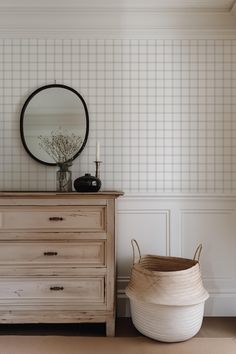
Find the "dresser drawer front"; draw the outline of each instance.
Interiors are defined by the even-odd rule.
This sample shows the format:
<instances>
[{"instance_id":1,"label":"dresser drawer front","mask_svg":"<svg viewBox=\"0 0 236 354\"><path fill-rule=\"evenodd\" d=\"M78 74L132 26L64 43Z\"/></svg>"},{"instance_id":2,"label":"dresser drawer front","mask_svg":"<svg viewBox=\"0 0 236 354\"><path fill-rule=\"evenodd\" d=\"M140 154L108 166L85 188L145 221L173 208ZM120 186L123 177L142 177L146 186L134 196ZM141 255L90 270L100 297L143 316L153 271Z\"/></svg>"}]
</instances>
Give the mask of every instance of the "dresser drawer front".
<instances>
[{"instance_id":1,"label":"dresser drawer front","mask_svg":"<svg viewBox=\"0 0 236 354\"><path fill-rule=\"evenodd\" d=\"M69 265L73 264L81 266L91 267L98 266L105 266L105 241L101 241L97 241L61 242L16 242L12 243L2 242L0 244L0 264L13 266L18 264L45 265L49 264L62 266L67 264Z\"/></svg>"},{"instance_id":2,"label":"dresser drawer front","mask_svg":"<svg viewBox=\"0 0 236 354\"><path fill-rule=\"evenodd\" d=\"M55 207L39 209L39 207L34 207L21 209L12 207L11 209L0 210L0 231L9 230L46 230L59 231L66 230L70 231L73 230L85 232L100 232L105 230L105 207L98 206L90 207L77 207L79 208L64 206Z\"/></svg>"},{"instance_id":3,"label":"dresser drawer front","mask_svg":"<svg viewBox=\"0 0 236 354\"><path fill-rule=\"evenodd\" d=\"M82 304L101 304L105 303L104 288L105 280L104 282L104 277L88 277L84 278L62 278L58 279L54 278L45 278L41 279L31 278L33 279L27 278L15 279L8 281L0 280L0 303L16 303L24 305L25 303L32 304L65 304L69 305L77 303Z\"/></svg>"}]
</instances>

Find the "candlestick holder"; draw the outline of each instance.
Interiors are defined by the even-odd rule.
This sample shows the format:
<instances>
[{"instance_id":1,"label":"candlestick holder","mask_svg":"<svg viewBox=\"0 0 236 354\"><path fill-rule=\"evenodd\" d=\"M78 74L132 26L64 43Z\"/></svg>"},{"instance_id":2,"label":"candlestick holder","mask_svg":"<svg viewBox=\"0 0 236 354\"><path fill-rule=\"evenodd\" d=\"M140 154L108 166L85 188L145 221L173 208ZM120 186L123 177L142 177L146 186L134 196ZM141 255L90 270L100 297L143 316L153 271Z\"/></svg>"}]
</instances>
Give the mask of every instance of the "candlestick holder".
<instances>
[{"instance_id":1,"label":"candlestick holder","mask_svg":"<svg viewBox=\"0 0 236 354\"><path fill-rule=\"evenodd\" d=\"M96 161L98 160L94 161L96 166L96 170L95 174L96 178L100 179L100 166L102 162L103 161Z\"/></svg>"}]
</instances>

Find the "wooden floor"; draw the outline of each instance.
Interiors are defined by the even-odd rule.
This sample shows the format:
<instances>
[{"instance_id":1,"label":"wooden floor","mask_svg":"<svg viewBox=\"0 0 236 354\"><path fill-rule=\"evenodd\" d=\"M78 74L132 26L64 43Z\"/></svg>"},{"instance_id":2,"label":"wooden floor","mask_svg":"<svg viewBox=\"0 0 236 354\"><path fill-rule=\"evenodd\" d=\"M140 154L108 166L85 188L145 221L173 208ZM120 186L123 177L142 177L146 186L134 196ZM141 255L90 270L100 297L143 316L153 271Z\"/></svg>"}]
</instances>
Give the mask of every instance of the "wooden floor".
<instances>
[{"instance_id":1,"label":"wooden floor","mask_svg":"<svg viewBox=\"0 0 236 354\"><path fill-rule=\"evenodd\" d=\"M105 324L40 324L34 325L30 324L26 325L11 325L5 324L0 326L0 335L30 335L34 336L41 335L76 336L105 336ZM236 317L205 317L203 323L202 327L196 337L215 338L236 338ZM127 318L118 318L116 326L116 337L135 337L141 335L133 326L131 319Z\"/></svg>"}]
</instances>

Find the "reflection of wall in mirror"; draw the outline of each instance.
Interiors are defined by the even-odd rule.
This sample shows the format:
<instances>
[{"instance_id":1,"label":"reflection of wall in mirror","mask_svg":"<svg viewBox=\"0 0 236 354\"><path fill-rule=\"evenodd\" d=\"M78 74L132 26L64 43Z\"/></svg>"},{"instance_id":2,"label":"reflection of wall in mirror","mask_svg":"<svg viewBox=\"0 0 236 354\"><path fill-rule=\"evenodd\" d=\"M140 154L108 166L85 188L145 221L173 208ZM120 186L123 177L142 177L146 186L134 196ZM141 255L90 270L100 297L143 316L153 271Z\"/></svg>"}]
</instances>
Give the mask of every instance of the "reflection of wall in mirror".
<instances>
[{"instance_id":1,"label":"reflection of wall in mirror","mask_svg":"<svg viewBox=\"0 0 236 354\"><path fill-rule=\"evenodd\" d=\"M34 129L39 130L44 129L44 127L47 131L47 133L50 133L52 129L53 130L57 129L60 127L64 128L68 130L76 131L80 131L83 136L85 135L86 129L85 123L84 120L79 120L78 118L78 114L65 114L62 113L54 115L50 114L50 117L49 115L27 114L25 115L24 130L25 132L29 132Z\"/></svg>"}]
</instances>

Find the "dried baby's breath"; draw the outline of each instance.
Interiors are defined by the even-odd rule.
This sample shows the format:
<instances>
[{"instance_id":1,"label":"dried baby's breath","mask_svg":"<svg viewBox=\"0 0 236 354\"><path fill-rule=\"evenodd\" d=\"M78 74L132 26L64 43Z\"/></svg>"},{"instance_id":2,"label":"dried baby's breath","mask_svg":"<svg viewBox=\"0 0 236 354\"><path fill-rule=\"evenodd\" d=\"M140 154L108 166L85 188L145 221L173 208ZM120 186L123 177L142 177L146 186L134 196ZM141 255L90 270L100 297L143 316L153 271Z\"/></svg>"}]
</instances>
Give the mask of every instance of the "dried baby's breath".
<instances>
[{"instance_id":1,"label":"dried baby's breath","mask_svg":"<svg viewBox=\"0 0 236 354\"><path fill-rule=\"evenodd\" d=\"M59 129L52 131L49 136L43 136L41 135L37 138L40 140L39 145L57 164L61 164L72 160L75 155L79 150L82 144L82 138L66 130Z\"/></svg>"}]
</instances>

